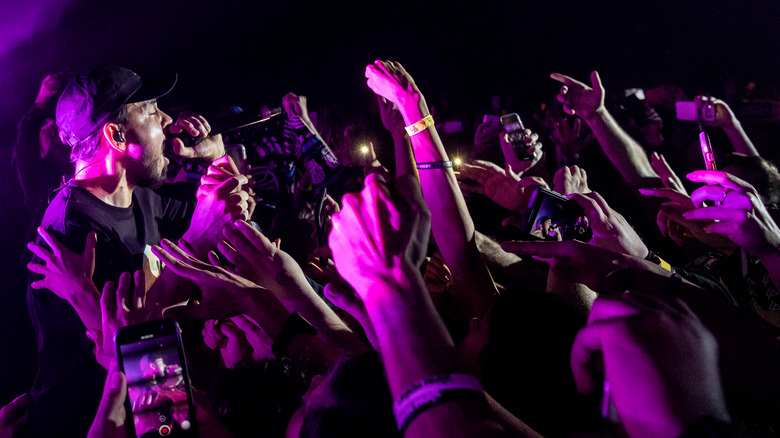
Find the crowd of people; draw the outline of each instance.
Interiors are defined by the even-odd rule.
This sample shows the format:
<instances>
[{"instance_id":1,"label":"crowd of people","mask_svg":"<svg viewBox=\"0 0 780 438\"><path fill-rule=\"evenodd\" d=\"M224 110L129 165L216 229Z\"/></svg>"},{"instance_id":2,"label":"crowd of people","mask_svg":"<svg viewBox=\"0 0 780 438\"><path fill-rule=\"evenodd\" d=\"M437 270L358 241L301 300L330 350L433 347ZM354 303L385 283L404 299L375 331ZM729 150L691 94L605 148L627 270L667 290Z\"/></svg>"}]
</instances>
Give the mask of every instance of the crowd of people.
<instances>
[{"instance_id":1,"label":"crowd of people","mask_svg":"<svg viewBox=\"0 0 780 438\"><path fill-rule=\"evenodd\" d=\"M667 85L613 99L596 71L585 82L553 72L561 91L537 110L523 113L519 131L505 132L499 117L514 110L500 105L478 122L465 154L462 146L469 122L449 120L431 107L410 74L398 62L376 61L365 68L366 85L377 95L378 121L311 115L306 97L287 93L281 104L284 132L276 151L290 158L270 209L256 170L202 115L181 109L172 118L158 104L175 85L176 77L142 78L126 68L106 65L80 74L64 72L46 77L32 110L21 120L14 158L31 217L28 307L38 339L38 369L32 389L0 410L0 435L118 437L132 433L137 406L177 405L174 415L143 414L145 436L228 436L344 437L567 436L693 437L776 436L780 431L780 229L777 225L780 175L767 145L753 143L733 109L746 103L739 97L686 96L681 89ZM124 367L115 342L118 329L165 318L178 322L187 367L171 356L143 356L131 371ZM543 208L532 218L544 188L575 214L564 224ZM174 156L189 158L204 170L197 180L168 171ZM692 121L676 121L673 110L677 101L691 102L696 112ZM712 146L719 170L705 168L700 141ZM186 135L198 140L185 147Z\"/></svg>"}]
</instances>

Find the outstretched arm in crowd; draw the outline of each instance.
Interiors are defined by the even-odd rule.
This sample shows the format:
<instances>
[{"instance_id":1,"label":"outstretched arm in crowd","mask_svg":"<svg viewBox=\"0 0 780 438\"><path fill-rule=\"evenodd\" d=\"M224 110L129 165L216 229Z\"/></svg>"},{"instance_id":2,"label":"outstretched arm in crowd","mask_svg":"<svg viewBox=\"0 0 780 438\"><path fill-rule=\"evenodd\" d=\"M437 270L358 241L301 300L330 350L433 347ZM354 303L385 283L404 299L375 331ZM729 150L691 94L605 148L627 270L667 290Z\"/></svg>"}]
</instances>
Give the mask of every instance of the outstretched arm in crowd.
<instances>
[{"instance_id":1,"label":"outstretched arm in crowd","mask_svg":"<svg viewBox=\"0 0 780 438\"><path fill-rule=\"evenodd\" d=\"M259 285L272 291L289 312L297 312L316 328L322 338L338 350L351 351L361 351L363 346L360 342L344 323L316 293L306 278L302 269L292 257L280 248L279 242L271 242L268 238L244 221L237 221L224 229L223 234L225 239L218 244L218 249L234 266L233 271Z\"/></svg>"},{"instance_id":2,"label":"outstretched arm in crowd","mask_svg":"<svg viewBox=\"0 0 780 438\"><path fill-rule=\"evenodd\" d=\"M780 284L780 229L768 212L755 188L743 180L722 171L695 171L688 175L690 180L708 184L693 192L691 198L695 205L704 205L703 201L714 201L721 204L710 207L706 206L683 213L684 217L689 220L708 222L704 229L707 233L720 234L759 259L764 265L771 280L777 289ZM775 325L780 327L780 311L760 310L761 315Z\"/></svg>"},{"instance_id":3,"label":"outstretched arm in crowd","mask_svg":"<svg viewBox=\"0 0 780 438\"><path fill-rule=\"evenodd\" d=\"M605 92L598 73L594 71L591 75L591 87L568 76L557 73L551 74L551 78L563 84L557 98L563 105L564 110L567 114L580 116L592 130L607 156L620 173L624 180L633 186L654 187L662 187L658 176L651 166L647 156L641 146L629 135L622 129L604 105Z\"/></svg>"},{"instance_id":4,"label":"outstretched arm in crowd","mask_svg":"<svg viewBox=\"0 0 780 438\"><path fill-rule=\"evenodd\" d=\"M31 289L49 289L57 296L67 301L74 309L88 330L101 330L100 293L92 280L95 267L95 248L98 239L94 231L87 234L84 251L78 254L71 251L46 229L39 227L38 233L51 250L34 242L29 242L27 246L43 263L41 264L30 262L27 266L30 271L43 275L42 279L31 283Z\"/></svg>"},{"instance_id":5,"label":"outstretched arm in crowd","mask_svg":"<svg viewBox=\"0 0 780 438\"><path fill-rule=\"evenodd\" d=\"M616 295L628 290L645 292L661 296L681 298L715 336L720 347L721 372L724 385L741 406L751 406L744 409L757 417L775 418L772 413L780 408L780 377L773 368L780 358L780 348L777 343L777 329L749 312L740 311L727 302L719 298L652 262L580 242L571 240L560 242L507 242L502 245L507 251L522 254L532 254L549 260L551 270L568 281L582 283L602 295Z\"/></svg>"},{"instance_id":6,"label":"outstretched arm in crowd","mask_svg":"<svg viewBox=\"0 0 780 438\"><path fill-rule=\"evenodd\" d=\"M419 177L426 202L432 214L432 232L447 264L451 267L457 287L455 298L460 306L471 316L480 316L488 309L496 290L489 272L480 258L475 239L475 228L458 185L452 168L441 167L448 157L434 126L424 97L410 76L398 62L377 61L366 67L367 84L376 93L397 106L407 126L414 125L417 132L410 137L416 166L425 165L432 167L421 170Z\"/></svg>"},{"instance_id":7,"label":"outstretched arm in crowd","mask_svg":"<svg viewBox=\"0 0 780 438\"><path fill-rule=\"evenodd\" d=\"M125 424L129 421L125 406L127 394L127 383L125 375L118 368L114 335L119 328L159 318L162 317L156 309L147 308L144 295L144 276L142 271L138 271L133 274L123 273L116 284L109 282L104 287L100 302L103 317L102 322L103 327L96 342L96 355L108 372L102 397L93 422L88 434L88 438L118 438L126 436ZM231 436L210 405L204 393L193 388L193 402L196 408L196 414L201 432L204 436Z\"/></svg>"},{"instance_id":8,"label":"outstretched arm in crowd","mask_svg":"<svg viewBox=\"0 0 780 438\"><path fill-rule=\"evenodd\" d=\"M697 96L696 100L701 100L701 104L710 103L715 105L716 117L713 122L702 122L702 125L709 126L715 126L721 128L728 138L734 148L734 152L750 156L760 156L752 142L743 129L741 123L727 104L723 101L719 99L706 96Z\"/></svg>"},{"instance_id":9,"label":"outstretched arm in crowd","mask_svg":"<svg viewBox=\"0 0 780 438\"><path fill-rule=\"evenodd\" d=\"M579 391L586 393L598 392L602 381L605 395L612 402L626 431L633 437L677 437L696 426L706 430L710 423L698 424L702 421L716 421L718 426L730 420L723 394L718 369L718 346L715 339L686 305L678 299L631 291L618 296L598 298L594 304L586 327L579 332L572 349L571 365ZM596 369L603 370L603 375L593 374Z\"/></svg>"},{"instance_id":10,"label":"outstretched arm in crowd","mask_svg":"<svg viewBox=\"0 0 780 438\"><path fill-rule=\"evenodd\" d=\"M474 377L463 374L464 368L459 363L454 344L442 321L437 314L420 273L420 265L424 259L429 235L430 213L423 200L417 180L413 175L402 175L392 184L387 184L382 176L373 173L367 177L363 191L358 194L346 194L343 199L344 208L333 219L333 228L329 241L338 271L354 288L363 301L376 333L395 406L396 419L405 429L407 437L504 436L510 433L491 414L479 382ZM460 396L438 400L433 407L419 405L421 394L447 383L461 390Z\"/></svg>"},{"instance_id":11,"label":"outstretched arm in crowd","mask_svg":"<svg viewBox=\"0 0 780 438\"><path fill-rule=\"evenodd\" d=\"M292 312L286 308L275 292L262 287L221 267L202 262L190 256L171 242L164 240L161 247L154 247L153 251L178 275L196 282L203 293L203 299L199 305L173 308L166 312L166 316L172 316L178 318L218 319L242 315L247 315L257 322L270 339L277 339ZM346 348L346 342L334 345L319 333L322 326L317 328L317 333L310 331L303 331L286 341L289 345L279 344L293 355L303 355L309 357L321 372L325 372ZM356 348L351 352L361 352L365 348L356 340L350 344ZM323 331L327 335L333 327L325 327ZM314 321L322 321L324 317L319 317ZM279 352L287 354L283 349Z\"/></svg>"}]
</instances>

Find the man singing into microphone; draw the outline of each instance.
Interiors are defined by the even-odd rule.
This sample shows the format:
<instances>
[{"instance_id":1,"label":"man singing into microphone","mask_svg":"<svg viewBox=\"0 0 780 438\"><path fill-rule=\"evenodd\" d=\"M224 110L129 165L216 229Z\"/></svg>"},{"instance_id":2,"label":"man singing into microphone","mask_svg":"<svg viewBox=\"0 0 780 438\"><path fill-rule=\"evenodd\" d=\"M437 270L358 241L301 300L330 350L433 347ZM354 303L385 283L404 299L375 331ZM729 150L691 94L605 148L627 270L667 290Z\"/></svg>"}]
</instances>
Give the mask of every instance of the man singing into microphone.
<instances>
[{"instance_id":1,"label":"man singing into microphone","mask_svg":"<svg viewBox=\"0 0 780 438\"><path fill-rule=\"evenodd\" d=\"M165 181L168 160L163 153L166 144L176 152L183 152L183 143L170 135L184 131L191 135L205 138L196 149L185 151L188 156L196 155L210 162L225 154L221 136L208 137L210 126L201 115L181 118L175 122L158 107L157 100L172 89L176 81L175 74L163 81L144 79L126 68L110 66L98 68L77 76L67 85L57 105L56 119L62 141L71 147L71 160L75 165L74 178L59 192L46 211L41 226L74 252L83 252L88 233L94 231L97 235L94 283L100 291L108 280L116 282L122 272L145 271L147 289L157 275L168 277L173 275L161 269L149 248L163 238L180 239L196 255L202 257L216 245L216 237L225 225L245 215L247 195L241 187L248 180L242 175L227 176L220 190L201 187L198 201L167 198L155 192ZM85 335L85 326L69 303L46 289L35 291L28 287L28 306L38 337L38 371L31 391L33 420L40 436L85 436L99 401L106 375L93 354L93 344ZM189 293L174 289L159 294L169 304L187 298ZM31 280L42 278L33 274Z\"/></svg>"}]
</instances>

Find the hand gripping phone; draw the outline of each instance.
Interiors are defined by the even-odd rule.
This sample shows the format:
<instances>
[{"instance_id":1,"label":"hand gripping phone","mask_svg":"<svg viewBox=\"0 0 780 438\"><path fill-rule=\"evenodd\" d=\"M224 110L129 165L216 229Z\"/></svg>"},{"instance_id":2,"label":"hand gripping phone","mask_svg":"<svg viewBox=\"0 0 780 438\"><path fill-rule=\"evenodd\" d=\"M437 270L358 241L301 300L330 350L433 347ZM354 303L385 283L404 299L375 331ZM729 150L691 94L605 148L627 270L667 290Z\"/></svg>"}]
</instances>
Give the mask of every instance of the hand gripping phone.
<instances>
[{"instance_id":1,"label":"hand gripping phone","mask_svg":"<svg viewBox=\"0 0 780 438\"><path fill-rule=\"evenodd\" d=\"M521 230L524 234L530 235L531 240L567 240L574 239L587 242L592 236L592 231L583 209L575 202L556 192L538 186L533 192L522 221Z\"/></svg>"},{"instance_id":2,"label":"hand gripping phone","mask_svg":"<svg viewBox=\"0 0 780 438\"><path fill-rule=\"evenodd\" d=\"M508 140L512 145L518 159L525 161L533 159L533 155L528 153L529 146L525 142L525 128L517 112L501 116L500 121L507 135Z\"/></svg>"},{"instance_id":3,"label":"hand gripping phone","mask_svg":"<svg viewBox=\"0 0 780 438\"><path fill-rule=\"evenodd\" d=\"M127 379L128 387L128 394L125 405L128 418L126 425L129 437L198 437L198 431L190 383L178 324L169 318L120 328L115 335L118 362Z\"/></svg>"}]
</instances>

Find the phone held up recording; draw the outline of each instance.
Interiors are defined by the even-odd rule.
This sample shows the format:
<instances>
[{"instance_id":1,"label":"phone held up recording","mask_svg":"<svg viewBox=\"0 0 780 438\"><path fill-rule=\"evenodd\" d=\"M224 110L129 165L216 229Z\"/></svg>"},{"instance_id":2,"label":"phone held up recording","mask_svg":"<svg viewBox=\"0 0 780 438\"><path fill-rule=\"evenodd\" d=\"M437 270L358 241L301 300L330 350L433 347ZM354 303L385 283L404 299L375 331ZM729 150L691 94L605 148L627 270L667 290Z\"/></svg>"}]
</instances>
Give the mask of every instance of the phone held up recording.
<instances>
[{"instance_id":1,"label":"phone held up recording","mask_svg":"<svg viewBox=\"0 0 780 438\"><path fill-rule=\"evenodd\" d=\"M711 123L717 121L717 110L716 103L711 99L706 99L701 96L697 96L694 101L680 101L676 102L676 115L678 120L683 121L690 121L699 123L699 144L704 161L706 170L716 170L715 157L709 137L702 125L704 123Z\"/></svg>"},{"instance_id":2,"label":"phone held up recording","mask_svg":"<svg viewBox=\"0 0 780 438\"><path fill-rule=\"evenodd\" d=\"M126 424L128 431L128 437L155 437L160 436L183 437L199 437L190 382L181 339L181 332L177 323L169 318L120 328L115 335L118 362L127 379L128 391L125 406L128 417Z\"/></svg>"},{"instance_id":3,"label":"phone held up recording","mask_svg":"<svg viewBox=\"0 0 780 438\"><path fill-rule=\"evenodd\" d=\"M587 242L592 236L592 231L584 211L577 203L556 192L537 186L532 195L522 221L521 230L531 240L550 240L557 241L574 239Z\"/></svg>"},{"instance_id":4,"label":"phone held up recording","mask_svg":"<svg viewBox=\"0 0 780 438\"><path fill-rule=\"evenodd\" d=\"M525 161L534 159L533 154L528 152L529 148L525 141L526 139L525 128L517 112L501 116L500 121L506 133L508 141L512 144L513 148L518 159Z\"/></svg>"}]
</instances>

